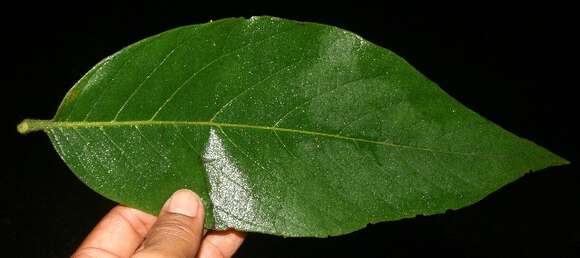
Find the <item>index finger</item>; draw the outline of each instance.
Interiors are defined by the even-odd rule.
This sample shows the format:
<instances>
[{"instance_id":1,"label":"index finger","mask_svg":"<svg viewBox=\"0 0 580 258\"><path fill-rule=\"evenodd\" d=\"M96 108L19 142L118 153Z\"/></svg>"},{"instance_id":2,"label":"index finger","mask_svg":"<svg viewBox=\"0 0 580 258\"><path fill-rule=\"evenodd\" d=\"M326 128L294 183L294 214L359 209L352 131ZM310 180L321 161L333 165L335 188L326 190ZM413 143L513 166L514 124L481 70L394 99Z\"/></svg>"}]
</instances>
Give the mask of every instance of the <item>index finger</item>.
<instances>
[{"instance_id":1,"label":"index finger","mask_svg":"<svg viewBox=\"0 0 580 258\"><path fill-rule=\"evenodd\" d=\"M155 216L143 212L135 209L122 206L116 206L103 218L86 238L72 256L73 258L90 257L130 257L141 244L147 233L156 220Z\"/></svg>"}]
</instances>

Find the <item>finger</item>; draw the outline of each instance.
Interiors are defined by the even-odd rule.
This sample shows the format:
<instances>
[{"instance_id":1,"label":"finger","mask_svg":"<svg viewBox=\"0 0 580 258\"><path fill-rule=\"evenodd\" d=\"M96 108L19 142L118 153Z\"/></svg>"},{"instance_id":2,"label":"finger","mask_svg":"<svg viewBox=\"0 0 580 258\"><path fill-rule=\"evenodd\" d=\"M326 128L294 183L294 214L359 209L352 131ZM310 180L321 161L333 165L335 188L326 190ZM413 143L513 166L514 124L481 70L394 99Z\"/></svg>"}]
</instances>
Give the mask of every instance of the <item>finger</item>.
<instances>
[{"instance_id":1,"label":"finger","mask_svg":"<svg viewBox=\"0 0 580 258\"><path fill-rule=\"evenodd\" d=\"M149 230L156 220L156 217L138 210L122 206L116 206L100 221L71 257L77 258L92 257L128 257L132 255L143 240Z\"/></svg>"},{"instance_id":2,"label":"finger","mask_svg":"<svg viewBox=\"0 0 580 258\"><path fill-rule=\"evenodd\" d=\"M189 190L179 190L173 194L165 204L156 222L152 227L143 244L143 248L138 251L134 258L167 257L193 257L197 253L202 236L204 213L203 206L200 199L196 194Z\"/></svg>"},{"instance_id":3,"label":"finger","mask_svg":"<svg viewBox=\"0 0 580 258\"><path fill-rule=\"evenodd\" d=\"M231 230L226 231L217 231L208 233L201 243L200 252L199 250L198 258L229 258L233 256L233 255L240 246L245 239L245 235L244 233Z\"/></svg>"}]
</instances>

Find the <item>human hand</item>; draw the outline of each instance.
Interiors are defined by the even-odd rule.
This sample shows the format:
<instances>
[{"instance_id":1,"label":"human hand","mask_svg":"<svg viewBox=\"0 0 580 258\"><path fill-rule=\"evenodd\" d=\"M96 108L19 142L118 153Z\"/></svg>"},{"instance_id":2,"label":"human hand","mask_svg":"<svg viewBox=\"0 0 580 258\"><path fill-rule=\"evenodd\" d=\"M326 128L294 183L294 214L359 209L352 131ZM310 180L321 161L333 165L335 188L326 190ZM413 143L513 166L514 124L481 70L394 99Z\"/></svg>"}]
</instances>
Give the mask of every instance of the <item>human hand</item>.
<instances>
[{"instance_id":1,"label":"human hand","mask_svg":"<svg viewBox=\"0 0 580 258\"><path fill-rule=\"evenodd\" d=\"M158 217L124 206L116 206L104 217L87 237L72 256L74 258L119 258L123 257L142 258L175 258L173 257L226 258L231 257L242 243L245 237L242 233L234 231L210 232L203 236L204 209L198 196L189 190L179 190L172 195L164 205Z\"/></svg>"}]
</instances>

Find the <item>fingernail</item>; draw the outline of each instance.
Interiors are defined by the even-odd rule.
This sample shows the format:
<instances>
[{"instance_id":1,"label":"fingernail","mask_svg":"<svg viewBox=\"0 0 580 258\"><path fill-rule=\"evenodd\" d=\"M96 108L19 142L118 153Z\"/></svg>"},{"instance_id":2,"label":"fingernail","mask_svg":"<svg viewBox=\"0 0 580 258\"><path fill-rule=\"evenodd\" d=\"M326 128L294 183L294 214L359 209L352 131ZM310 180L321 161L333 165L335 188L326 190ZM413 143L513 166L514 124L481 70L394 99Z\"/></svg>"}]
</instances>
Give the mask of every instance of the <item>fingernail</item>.
<instances>
[{"instance_id":1,"label":"fingernail","mask_svg":"<svg viewBox=\"0 0 580 258\"><path fill-rule=\"evenodd\" d=\"M187 216L192 218L196 216L198 210L201 203L200 199L197 194L191 191L186 189L176 191L168 200L167 209L168 212L175 213Z\"/></svg>"}]
</instances>

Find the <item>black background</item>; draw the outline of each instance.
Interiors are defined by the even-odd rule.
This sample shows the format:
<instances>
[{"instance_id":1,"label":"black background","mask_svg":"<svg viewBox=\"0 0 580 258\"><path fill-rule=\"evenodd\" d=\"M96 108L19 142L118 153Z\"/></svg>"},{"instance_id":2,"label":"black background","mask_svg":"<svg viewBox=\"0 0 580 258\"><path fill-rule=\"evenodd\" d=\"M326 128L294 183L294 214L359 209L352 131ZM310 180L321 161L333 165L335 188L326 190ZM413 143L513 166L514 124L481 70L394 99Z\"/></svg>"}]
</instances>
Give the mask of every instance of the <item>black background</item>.
<instances>
[{"instance_id":1,"label":"black background","mask_svg":"<svg viewBox=\"0 0 580 258\"><path fill-rule=\"evenodd\" d=\"M114 204L93 192L76 179L56 153L44 133L17 136L15 125L26 117L50 118L68 89L99 60L136 41L174 27L234 16L270 15L299 20L324 23L350 30L373 42L396 52L468 107L520 136L527 138L572 161L572 165L547 169L524 177L492 194L477 204L445 214L377 224L348 235L326 239L287 239L251 233L236 257L416 257L420 256L467 257L580 257L580 177L578 173L578 148L571 124L578 119L575 90L578 86L578 65L575 58L578 45L572 39L578 31L574 9L568 6L519 6L509 9L501 5L456 6L445 10L409 8L396 8L392 5L376 5L360 2L313 8L312 3L278 2L270 6L214 2L215 6L203 6L193 1L187 4L140 3L135 5L92 2L88 5L39 6L32 3L1 7L2 45L1 72L3 169L0 175L0 244L6 257L64 257L70 254L94 225Z\"/></svg>"}]
</instances>

